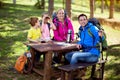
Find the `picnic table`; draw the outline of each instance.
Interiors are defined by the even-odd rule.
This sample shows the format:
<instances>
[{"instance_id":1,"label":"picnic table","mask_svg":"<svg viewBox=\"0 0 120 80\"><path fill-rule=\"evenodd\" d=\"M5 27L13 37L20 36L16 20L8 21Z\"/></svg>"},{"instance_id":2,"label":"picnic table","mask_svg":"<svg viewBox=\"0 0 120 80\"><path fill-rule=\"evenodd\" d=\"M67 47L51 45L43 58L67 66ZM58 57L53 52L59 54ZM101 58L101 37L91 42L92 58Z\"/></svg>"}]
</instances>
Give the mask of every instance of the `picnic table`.
<instances>
[{"instance_id":1,"label":"picnic table","mask_svg":"<svg viewBox=\"0 0 120 80\"><path fill-rule=\"evenodd\" d=\"M67 50L67 52L70 51L77 49L76 44L72 43L59 42L51 41L53 42L41 43L26 43L24 44L31 47L31 51L30 49L31 53L32 57L31 56L32 62L33 64L35 62L34 58L36 50L37 51L44 54L45 56L43 68L45 69L40 70L36 69L33 65L33 71L37 72L38 73L42 76L43 76L43 80L51 80L53 70L52 72L52 64L51 66L52 62L52 56L54 52L56 52L60 53L58 52L62 53L60 52L65 53Z\"/></svg>"}]
</instances>

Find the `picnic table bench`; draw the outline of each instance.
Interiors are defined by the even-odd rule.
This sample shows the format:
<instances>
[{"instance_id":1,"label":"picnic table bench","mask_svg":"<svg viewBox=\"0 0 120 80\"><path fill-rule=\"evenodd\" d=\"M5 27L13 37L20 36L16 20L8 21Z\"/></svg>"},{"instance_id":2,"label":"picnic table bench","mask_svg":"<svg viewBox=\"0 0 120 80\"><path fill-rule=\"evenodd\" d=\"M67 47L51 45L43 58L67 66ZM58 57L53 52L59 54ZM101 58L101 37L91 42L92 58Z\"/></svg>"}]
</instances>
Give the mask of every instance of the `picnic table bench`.
<instances>
[{"instance_id":1,"label":"picnic table bench","mask_svg":"<svg viewBox=\"0 0 120 80\"><path fill-rule=\"evenodd\" d=\"M69 80L73 80L73 72L79 69L82 69L87 67L92 66L91 70L91 74L90 78L93 80L95 80L92 78L95 78L94 75L95 77L96 65L99 65L99 77L96 79L101 80L103 80L104 74L104 70L105 64L107 60L107 52L106 54L106 58L103 57L103 51L101 51L101 53L100 60L97 62L92 63L84 62L79 62L73 65L68 64L68 65L59 66L58 69L62 70L61 71L61 80ZM67 76L64 74L67 73L68 75ZM65 76L68 78L65 79Z\"/></svg>"},{"instance_id":2,"label":"picnic table bench","mask_svg":"<svg viewBox=\"0 0 120 80\"><path fill-rule=\"evenodd\" d=\"M82 69L87 67L92 66L91 73L90 79L91 77L91 79L94 78L96 67L97 64L101 65L100 66L100 71L99 76L100 74L99 79L102 80L103 80L104 71L104 67L106 62L106 60L102 60L97 62L92 63L82 62L80 62L74 65L69 65L71 64L67 65L60 66L57 68L61 70L61 80L69 80L73 80L73 72L79 69ZM65 73L69 74L66 76L68 78L65 79Z\"/></svg>"}]
</instances>

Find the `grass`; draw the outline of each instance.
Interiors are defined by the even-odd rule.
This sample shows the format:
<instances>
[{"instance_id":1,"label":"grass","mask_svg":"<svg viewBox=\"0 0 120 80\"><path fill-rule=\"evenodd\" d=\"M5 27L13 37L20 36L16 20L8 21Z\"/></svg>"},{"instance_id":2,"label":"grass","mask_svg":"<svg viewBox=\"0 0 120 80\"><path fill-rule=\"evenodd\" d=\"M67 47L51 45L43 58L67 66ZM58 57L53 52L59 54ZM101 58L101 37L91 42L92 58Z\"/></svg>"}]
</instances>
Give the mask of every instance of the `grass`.
<instances>
[{"instance_id":1,"label":"grass","mask_svg":"<svg viewBox=\"0 0 120 80\"><path fill-rule=\"evenodd\" d=\"M32 16L36 16L40 18L41 14L44 10L41 10L37 9L34 7L33 6L35 2L34 0L17 0L17 4L15 5L12 4L12 1L8 0L4 0L6 4L4 7L5 8L0 9L0 79L3 80L42 80L41 76L38 76L40 75L34 73L27 75L15 73L10 70L11 67L13 67L18 56L24 53L25 50L26 52L26 46L22 43L26 41L27 31L30 27L30 26L28 23L28 19ZM119 36L120 32L119 30L116 30L108 26L103 26L107 35L107 37L108 43L110 47L109 48L107 52L109 56L108 58L108 62L106 63L105 72L105 79L108 80L119 80L120 78L120 68L119 70L120 65L119 60L120 62L119 56L120 58L120 40ZM89 3L86 0L86 4L81 1L82 0L76 0L72 6L72 15L73 17L76 16L81 13L86 13L89 17L89 6L87 5L85 5ZM108 18L108 12L106 9L103 15L100 13L100 9L97 9L95 12L95 16L98 17ZM61 8L64 6L57 0L55 0L55 10L59 8ZM77 32L79 25L77 21L78 20L72 20L74 27L75 32ZM119 12L115 12L115 19L119 19L120 18L116 16L120 16ZM47 10L47 6L46 8L45 11ZM111 44L113 46L110 46ZM45 4L47 5L47 3ZM62 4L62 1L61 2ZM79 8L76 8L77 7Z\"/></svg>"}]
</instances>

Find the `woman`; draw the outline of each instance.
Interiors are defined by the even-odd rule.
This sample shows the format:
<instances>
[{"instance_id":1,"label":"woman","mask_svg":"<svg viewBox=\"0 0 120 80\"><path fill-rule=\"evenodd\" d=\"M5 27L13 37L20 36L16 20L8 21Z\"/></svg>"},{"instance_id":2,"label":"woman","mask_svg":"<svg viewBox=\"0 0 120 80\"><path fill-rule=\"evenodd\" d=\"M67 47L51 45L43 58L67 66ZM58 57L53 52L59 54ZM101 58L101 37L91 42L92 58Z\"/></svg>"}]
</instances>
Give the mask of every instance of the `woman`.
<instances>
[{"instance_id":1,"label":"woman","mask_svg":"<svg viewBox=\"0 0 120 80\"><path fill-rule=\"evenodd\" d=\"M59 41L66 41L67 37L68 30L71 30L72 32L71 39L73 42L74 38L74 33L73 26L70 19L68 18L64 10L63 9L59 9L56 13L56 18L53 19L53 23L55 24L56 28L56 30L54 30L54 40Z\"/></svg>"},{"instance_id":2,"label":"woman","mask_svg":"<svg viewBox=\"0 0 120 80\"><path fill-rule=\"evenodd\" d=\"M56 17L54 17L53 22L56 27L56 30L54 30L54 39L55 41L59 41L66 42L67 38L68 30L71 30L71 38L70 38L72 42L74 39L74 33L73 26L70 19L68 18L64 10L63 9L59 9L56 13ZM58 63L61 61L62 55L63 54L55 54L53 60L54 61Z\"/></svg>"}]
</instances>

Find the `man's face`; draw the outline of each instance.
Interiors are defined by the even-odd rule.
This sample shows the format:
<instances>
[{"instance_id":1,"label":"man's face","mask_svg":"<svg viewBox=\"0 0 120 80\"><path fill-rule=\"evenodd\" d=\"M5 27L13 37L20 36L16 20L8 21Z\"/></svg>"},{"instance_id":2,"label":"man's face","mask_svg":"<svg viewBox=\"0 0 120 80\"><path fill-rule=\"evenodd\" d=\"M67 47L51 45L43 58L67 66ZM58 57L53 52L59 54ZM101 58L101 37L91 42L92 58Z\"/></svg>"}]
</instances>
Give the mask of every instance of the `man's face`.
<instances>
[{"instance_id":1,"label":"man's face","mask_svg":"<svg viewBox=\"0 0 120 80\"><path fill-rule=\"evenodd\" d=\"M81 16L80 18L79 16L79 23L83 28L88 22L88 21L86 17L85 16Z\"/></svg>"}]
</instances>

